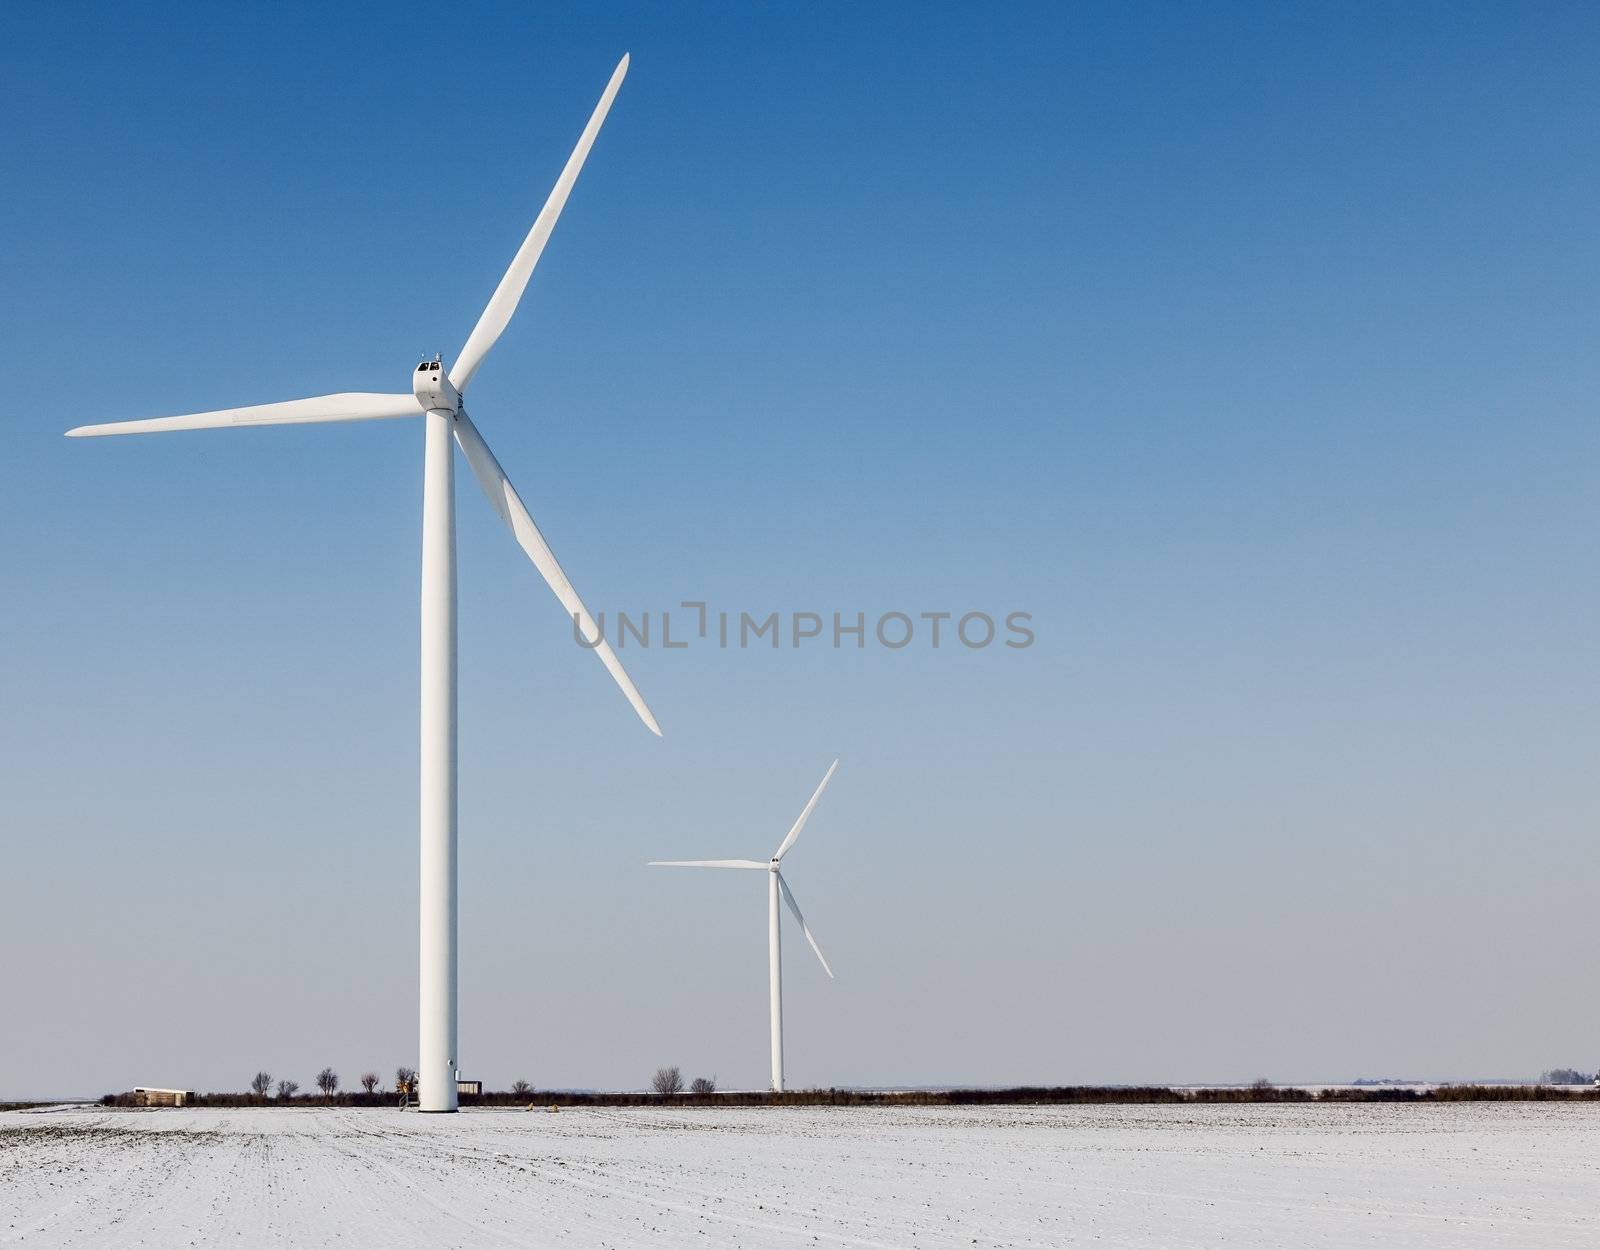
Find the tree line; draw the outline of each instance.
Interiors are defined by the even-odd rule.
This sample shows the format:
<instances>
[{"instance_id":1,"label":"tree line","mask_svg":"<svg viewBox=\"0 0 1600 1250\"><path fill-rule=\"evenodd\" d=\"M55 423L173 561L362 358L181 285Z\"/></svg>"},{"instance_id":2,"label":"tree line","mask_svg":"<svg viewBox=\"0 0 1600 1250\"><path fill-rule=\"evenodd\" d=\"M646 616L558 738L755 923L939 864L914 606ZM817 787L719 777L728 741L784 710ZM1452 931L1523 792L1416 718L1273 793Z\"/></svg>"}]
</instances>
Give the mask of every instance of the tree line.
<instances>
[{"instance_id":1,"label":"tree line","mask_svg":"<svg viewBox=\"0 0 1600 1250\"><path fill-rule=\"evenodd\" d=\"M316 1085L324 1097L333 1097L340 1089L340 1077L332 1067L325 1067L315 1076ZM249 1083L249 1089L255 1097L264 1101L274 1089L274 1076L263 1069L257 1072ZM277 1079L275 1093L278 1101L286 1101L293 1098L300 1089L299 1083L291 1079ZM380 1079L376 1073L367 1072L358 1079L365 1094L372 1095L378 1090ZM397 1087L408 1077L414 1081L416 1075L410 1069L402 1067L396 1070Z\"/></svg>"},{"instance_id":2,"label":"tree line","mask_svg":"<svg viewBox=\"0 0 1600 1250\"><path fill-rule=\"evenodd\" d=\"M1376 1086L1311 1090L1296 1087L1261 1085L1239 1088L1176 1089L1162 1086L1130 1087L1085 1086L907 1090L807 1089L784 1091L716 1091L709 1077L682 1088L681 1071L675 1083L668 1074L662 1080L667 1089L627 1092L536 1090L521 1080L509 1090L460 1097L463 1106L637 1107L660 1106L669 1098L683 1105L767 1107L776 1106L905 1106L1115 1104L1294 1103L1444 1103L1474 1101L1600 1101L1600 1088L1564 1085L1447 1085L1426 1089ZM334 1093L301 1097L301 1105L392 1106L391 1094ZM208 1093L195 1096L190 1106L237 1107L271 1104L265 1095ZM103 1095L104 1106L129 1107L139 1105L132 1092ZM292 1104L297 1095L286 1092L284 1102Z\"/></svg>"}]
</instances>

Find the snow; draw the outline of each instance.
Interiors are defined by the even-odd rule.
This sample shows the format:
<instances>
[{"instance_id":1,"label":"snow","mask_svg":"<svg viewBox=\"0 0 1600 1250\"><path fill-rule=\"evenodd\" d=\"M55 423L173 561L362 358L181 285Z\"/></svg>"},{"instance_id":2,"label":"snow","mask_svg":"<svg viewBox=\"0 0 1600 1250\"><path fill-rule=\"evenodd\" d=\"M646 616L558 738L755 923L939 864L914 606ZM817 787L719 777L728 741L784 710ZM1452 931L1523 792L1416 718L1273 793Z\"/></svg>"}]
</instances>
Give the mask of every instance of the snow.
<instances>
[{"instance_id":1,"label":"snow","mask_svg":"<svg viewBox=\"0 0 1600 1250\"><path fill-rule=\"evenodd\" d=\"M304 1109L104 1111L96 1108L0 1113L0 1246L118 1246L651 1247L1057 1247L1087 1241L1115 1247L1592 1247L1600 1244L1600 1104L1464 1103L1432 1105L923 1108L570 1109L556 1114L491 1109L437 1117L377 1109Z\"/></svg>"}]
</instances>

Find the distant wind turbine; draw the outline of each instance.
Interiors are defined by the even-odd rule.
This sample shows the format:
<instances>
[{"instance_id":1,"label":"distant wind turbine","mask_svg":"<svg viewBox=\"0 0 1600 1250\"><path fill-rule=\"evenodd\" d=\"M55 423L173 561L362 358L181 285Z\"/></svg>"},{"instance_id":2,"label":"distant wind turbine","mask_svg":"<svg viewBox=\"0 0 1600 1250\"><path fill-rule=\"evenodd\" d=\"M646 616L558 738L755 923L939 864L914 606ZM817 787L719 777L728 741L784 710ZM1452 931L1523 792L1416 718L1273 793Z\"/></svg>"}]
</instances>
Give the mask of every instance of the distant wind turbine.
<instances>
[{"instance_id":1,"label":"distant wind turbine","mask_svg":"<svg viewBox=\"0 0 1600 1250\"><path fill-rule=\"evenodd\" d=\"M779 904L780 893L829 977L834 977L831 969L816 940L809 929L794 897L780 870L780 863L796 841L838 765L835 759L794 824L768 862L735 859L717 860L651 861L649 866L659 866L758 870L768 872L768 920L771 1071L771 1088L781 1093L784 1089L784 1061L782 1032L781 943Z\"/></svg>"},{"instance_id":2,"label":"distant wind turbine","mask_svg":"<svg viewBox=\"0 0 1600 1250\"><path fill-rule=\"evenodd\" d=\"M587 639L648 729L660 736L656 720L603 637L492 452L467 415L461 395L510 320L627 71L630 57L623 55L546 202L453 365L446 371L438 358L417 365L409 394L348 393L187 415L80 427L67 432L72 438L208 428L349 421L425 416L421 617L421 655L419 1107L425 1112L457 1110L457 604L453 440L461 449L490 502Z\"/></svg>"}]
</instances>

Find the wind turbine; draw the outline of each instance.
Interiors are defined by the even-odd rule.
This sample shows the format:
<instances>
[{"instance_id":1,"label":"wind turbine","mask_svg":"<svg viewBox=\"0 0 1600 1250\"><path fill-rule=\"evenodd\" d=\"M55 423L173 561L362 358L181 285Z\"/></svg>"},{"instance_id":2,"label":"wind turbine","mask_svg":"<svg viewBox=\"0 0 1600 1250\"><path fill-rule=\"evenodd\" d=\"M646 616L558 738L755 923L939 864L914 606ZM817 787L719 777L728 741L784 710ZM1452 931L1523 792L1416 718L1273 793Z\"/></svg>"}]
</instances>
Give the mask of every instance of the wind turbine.
<instances>
[{"instance_id":1,"label":"wind turbine","mask_svg":"<svg viewBox=\"0 0 1600 1250\"><path fill-rule=\"evenodd\" d=\"M453 437L492 504L587 640L599 640L593 648L646 726L659 737L657 721L603 637L501 467L468 416L461 396L509 322L627 71L630 57L623 55L548 198L453 365L446 369L437 358L415 367L410 394L347 393L194 414L80 427L67 432L72 438L209 428L423 417L425 425L421 578L419 1107L424 1111L445 1112L457 1110L457 601Z\"/></svg>"},{"instance_id":2,"label":"wind turbine","mask_svg":"<svg viewBox=\"0 0 1600 1250\"><path fill-rule=\"evenodd\" d=\"M718 860L650 861L649 866L759 870L768 873L768 917L771 1083L773 1091L784 1091L784 1068L782 1031L781 942L779 903L780 893L830 979L833 973L816 940L809 929L794 897L780 871L780 863L796 841L838 765L837 758L830 766L816 790L768 862L733 859Z\"/></svg>"}]
</instances>

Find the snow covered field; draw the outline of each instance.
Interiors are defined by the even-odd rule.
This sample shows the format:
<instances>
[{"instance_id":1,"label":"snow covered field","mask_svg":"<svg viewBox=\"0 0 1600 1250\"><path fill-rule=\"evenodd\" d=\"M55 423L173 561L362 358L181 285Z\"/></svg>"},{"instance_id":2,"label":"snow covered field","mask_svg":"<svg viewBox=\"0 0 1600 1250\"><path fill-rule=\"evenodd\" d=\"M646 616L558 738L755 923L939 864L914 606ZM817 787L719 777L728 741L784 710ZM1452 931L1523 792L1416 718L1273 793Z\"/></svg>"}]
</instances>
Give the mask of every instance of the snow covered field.
<instances>
[{"instance_id":1,"label":"snow covered field","mask_svg":"<svg viewBox=\"0 0 1600 1250\"><path fill-rule=\"evenodd\" d=\"M1600 1245L1600 1104L1437 1104L1433 1105L978 1108L576 1109L554 1114L484 1109L446 1118L357 1109L101 1111L93 1108L0 1114L0 1245L53 1246L692 1247L1054 1247L1089 1241L1117 1247L1592 1247Z\"/></svg>"}]
</instances>

